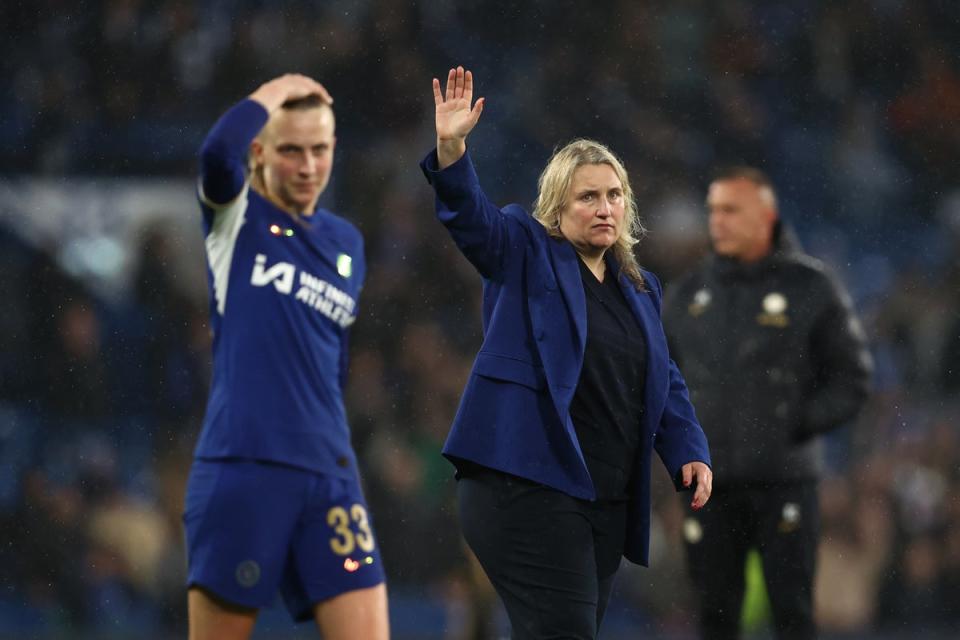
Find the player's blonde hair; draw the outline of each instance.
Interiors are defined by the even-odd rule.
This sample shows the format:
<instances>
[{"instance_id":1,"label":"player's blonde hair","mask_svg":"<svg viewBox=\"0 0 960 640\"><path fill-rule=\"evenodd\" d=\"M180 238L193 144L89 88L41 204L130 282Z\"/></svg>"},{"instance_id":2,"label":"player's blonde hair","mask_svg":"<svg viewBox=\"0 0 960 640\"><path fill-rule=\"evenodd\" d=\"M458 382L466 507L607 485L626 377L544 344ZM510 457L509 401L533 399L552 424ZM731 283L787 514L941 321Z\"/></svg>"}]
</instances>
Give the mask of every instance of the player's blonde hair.
<instances>
[{"instance_id":1,"label":"player's blonde hair","mask_svg":"<svg viewBox=\"0 0 960 640\"><path fill-rule=\"evenodd\" d=\"M594 140L580 138L572 141L555 151L538 179L538 196L535 202L533 215L546 229L550 236L563 238L560 228L561 215L569 203L569 193L576 169L582 166L605 164L613 169L622 186L625 209L623 231L611 250L625 276L640 290L644 290L644 282L639 266L633 253L633 247L646 232L640 220L633 193L625 167L619 159L608 147Z\"/></svg>"}]
</instances>

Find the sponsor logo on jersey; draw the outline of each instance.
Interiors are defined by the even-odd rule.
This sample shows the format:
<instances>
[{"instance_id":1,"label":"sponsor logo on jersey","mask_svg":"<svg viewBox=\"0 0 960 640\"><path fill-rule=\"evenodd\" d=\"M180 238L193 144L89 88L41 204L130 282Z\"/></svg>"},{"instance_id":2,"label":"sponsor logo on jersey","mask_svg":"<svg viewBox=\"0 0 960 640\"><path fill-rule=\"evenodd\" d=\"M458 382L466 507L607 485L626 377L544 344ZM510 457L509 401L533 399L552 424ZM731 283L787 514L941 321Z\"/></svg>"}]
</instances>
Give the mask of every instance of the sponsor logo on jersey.
<instances>
[{"instance_id":1,"label":"sponsor logo on jersey","mask_svg":"<svg viewBox=\"0 0 960 640\"><path fill-rule=\"evenodd\" d=\"M330 283L302 270L297 278L297 270L294 265L284 262L278 262L267 268L267 255L257 253L250 281L253 286L262 287L272 284L279 293L287 295L292 293L295 282L299 284L295 299L311 307L321 314L344 328L348 327L355 321L356 301L348 294ZM352 271L352 259L344 254L339 254L337 262L338 272L346 278Z\"/></svg>"},{"instance_id":2,"label":"sponsor logo on jersey","mask_svg":"<svg viewBox=\"0 0 960 640\"><path fill-rule=\"evenodd\" d=\"M267 257L261 253L255 256L255 262L251 278L251 284L255 286L262 287L272 283L277 291L281 293L288 294L292 291L296 269L294 265L283 262L279 262L267 269L265 268Z\"/></svg>"}]
</instances>

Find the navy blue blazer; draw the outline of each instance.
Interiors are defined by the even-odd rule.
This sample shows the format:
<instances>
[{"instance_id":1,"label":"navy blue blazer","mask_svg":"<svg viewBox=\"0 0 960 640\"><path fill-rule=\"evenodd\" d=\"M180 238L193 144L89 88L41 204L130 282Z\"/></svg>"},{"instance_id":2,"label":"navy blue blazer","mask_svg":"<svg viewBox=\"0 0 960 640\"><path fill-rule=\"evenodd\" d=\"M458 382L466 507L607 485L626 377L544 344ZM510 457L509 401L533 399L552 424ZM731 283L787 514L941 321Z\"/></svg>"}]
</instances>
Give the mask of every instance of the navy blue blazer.
<instances>
[{"instance_id":1,"label":"navy blue blazer","mask_svg":"<svg viewBox=\"0 0 960 640\"><path fill-rule=\"evenodd\" d=\"M543 226L517 204L498 209L485 197L468 154L446 169L439 171L435 149L420 164L437 195L437 217L447 227L458 247L483 277L483 339L443 452L452 461L465 460L533 480L578 498L594 500L595 492L570 416L569 407L581 373L586 337L586 302L576 252L568 241L550 237ZM647 371L640 445L635 463L625 554L631 562L648 564L650 508L650 479L652 451L656 450L679 490L681 466L694 460L710 464L707 441L690 402L684 380L669 354L660 318L661 286L651 273L642 271L647 291L638 291L620 272L611 252L606 253L608 273L619 275L618 282L641 327L647 343Z\"/></svg>"}]
</instances>

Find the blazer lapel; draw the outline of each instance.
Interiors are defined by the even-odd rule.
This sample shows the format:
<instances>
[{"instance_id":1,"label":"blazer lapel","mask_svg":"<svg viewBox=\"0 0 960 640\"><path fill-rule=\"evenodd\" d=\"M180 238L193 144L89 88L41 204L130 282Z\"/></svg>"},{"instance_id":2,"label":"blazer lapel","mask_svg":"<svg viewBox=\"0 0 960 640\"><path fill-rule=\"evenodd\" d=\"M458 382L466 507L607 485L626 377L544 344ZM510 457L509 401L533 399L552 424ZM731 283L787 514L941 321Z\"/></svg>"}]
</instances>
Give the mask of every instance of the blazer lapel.
<instances>
[{"instance_id":1,"label":"blazer lapel","mask_svg":"<svg viewBox=\"0 0 960 640\"><path fill-rule=\"evenodd\" d=\"M572 245L564 240L550 238L549 243L555 270L560 289L573 319L577 334L578 342L578 354L581 360L586 342L586 302L579 269L578 258Z\"/></svg>"},{"instance_id":2,"label":"blazer lapel","mask_svg":"<svg viewBox=\"0 0 960 640\"><path fill-rule=\"evenodd\" d=\"M666 346L662 332L659 328L660 319L649 293L637 292L633 285L624 275L619 274L618 283L641 328L646 342L647 354L644 419L649 420L655 417L659 421L667 391L666 360ZM619 266L611 255L607 267L614 269L613 273L619 273Z\"/></svg>"}]
</instances>

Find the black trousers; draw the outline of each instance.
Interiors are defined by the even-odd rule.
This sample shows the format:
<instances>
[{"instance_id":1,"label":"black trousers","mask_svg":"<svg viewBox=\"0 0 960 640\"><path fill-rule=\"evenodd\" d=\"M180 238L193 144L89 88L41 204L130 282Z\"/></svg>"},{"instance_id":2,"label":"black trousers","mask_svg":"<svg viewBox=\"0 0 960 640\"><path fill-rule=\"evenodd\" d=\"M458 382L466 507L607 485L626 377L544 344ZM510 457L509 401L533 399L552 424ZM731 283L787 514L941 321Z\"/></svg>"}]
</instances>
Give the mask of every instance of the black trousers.
<instances>
[{"instance_id":1,"label":"black trousers","mask_svg":"<svg viewBox=\"0 0 960 640\"><path fill-rule=\"evenodd\" d=\"M700 629L703 640L732 640L740 637L740 622L744 591L744 567L748 551L754 547L760 554L777 637L781 640L811 640L816 634L813 613L813 585L819 530L819 518L816 483L812 481L746 486L735 488L715 487L709 503L699 512L690 511L684 524L684 533L691 577L700 599Z\"/></svg>"},{"instance_id":2,"label":"black trousers","mask_svg":"<svg viewBox=\"0 0 960 640\"><path fill-rule=\"evenodd\" d=\"M597 636L623 551L626 525L626 502L586 502L534 482L485 469L461 478L458 484L459 513L464 536L503 601L511 623L513 640L534 640L558 639L594 640Z\"/></svg>"}]
</instances>

